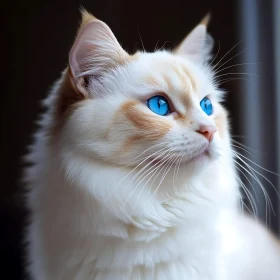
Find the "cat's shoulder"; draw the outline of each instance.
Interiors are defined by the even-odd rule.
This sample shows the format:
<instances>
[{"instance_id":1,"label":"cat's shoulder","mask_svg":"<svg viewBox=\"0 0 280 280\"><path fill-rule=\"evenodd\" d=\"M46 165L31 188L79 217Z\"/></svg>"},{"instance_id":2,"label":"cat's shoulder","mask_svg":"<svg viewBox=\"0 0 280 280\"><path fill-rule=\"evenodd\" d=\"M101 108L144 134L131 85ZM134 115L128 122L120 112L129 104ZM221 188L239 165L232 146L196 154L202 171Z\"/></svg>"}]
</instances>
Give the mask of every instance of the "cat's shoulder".
<instances>
[{"instance_id":1,"label":"cat's shoulder","mask_svg":"<svg viewBox=\"0 0 280 280\"><path fill-rule=\"evenodd\" d=\"M228 265L233 273L237 274L235 279L253 280L279 279L280 273L280 240L261 223L248 216L244 215L233 225L235 236L238 241L229 259Z\"/></svg>"}]
</instances>

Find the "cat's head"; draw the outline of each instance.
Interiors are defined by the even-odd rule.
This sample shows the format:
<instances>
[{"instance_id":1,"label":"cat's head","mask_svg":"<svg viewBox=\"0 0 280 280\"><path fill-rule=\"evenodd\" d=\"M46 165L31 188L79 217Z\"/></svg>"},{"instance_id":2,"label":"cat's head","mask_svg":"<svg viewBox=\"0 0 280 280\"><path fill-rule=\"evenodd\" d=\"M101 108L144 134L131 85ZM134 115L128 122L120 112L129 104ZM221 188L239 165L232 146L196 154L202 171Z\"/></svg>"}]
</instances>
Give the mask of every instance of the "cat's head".
<instances>
[{"instance_id":1,"label":"cat's head","mask_svg":"<svg viewBox=\"0 0 280 280\"><path fill-rule=\"evenodd\" d=\"M213 73L208 63L212 46L212 41L206 30L206 22L201 22L182 42L174 51L157 51L153 53L140 52L130 55L124 51L108 26L84 11L83 21L74 44L70 53L69 67L65 77L71 86L67 86L67 94L63 93L58 102L58 118L68 115L63 131L68 147L76 152L109 165L125 166L164 165L168 164L173 167L181 163L181 168L199 170L210 165L219 158L219 154L229 145L227 120L225 111L220 104L222 93L216 86Z\"/></svg>"}]
</instances>

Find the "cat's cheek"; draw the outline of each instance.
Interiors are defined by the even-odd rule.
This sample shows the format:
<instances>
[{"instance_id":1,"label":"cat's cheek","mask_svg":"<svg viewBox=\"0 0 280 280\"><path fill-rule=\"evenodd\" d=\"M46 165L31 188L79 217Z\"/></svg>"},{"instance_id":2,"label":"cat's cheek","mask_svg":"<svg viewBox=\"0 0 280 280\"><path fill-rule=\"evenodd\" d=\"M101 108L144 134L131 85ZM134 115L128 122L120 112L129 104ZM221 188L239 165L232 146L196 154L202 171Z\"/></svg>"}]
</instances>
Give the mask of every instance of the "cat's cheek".
<instances>
[{"instance_id":1,"label":"cat's cheek","mask_svg":"<svg viewBox=\"0 0 280 280\"><path fill-rule=\"evenodd\" d=\"M221 139L219 139L216 135L213 140L209 147L208 151L209 157L209 159L215 161L219 159L221 155Z\"/></svg>"},{"instance_id":2,"label":"cat's cheek","mask_svg":"<svg viewBox=\"0 0 280 280\"><path fill-rule=\"evenodd\" d=\"M227 115L228 115L226 110L225 109L220 106L222 105L217 105L217 109L214 117L214 121L217 128L217 133L222 140L226 135L228 132L228 124Z\"/></svg>"}]
</instances>

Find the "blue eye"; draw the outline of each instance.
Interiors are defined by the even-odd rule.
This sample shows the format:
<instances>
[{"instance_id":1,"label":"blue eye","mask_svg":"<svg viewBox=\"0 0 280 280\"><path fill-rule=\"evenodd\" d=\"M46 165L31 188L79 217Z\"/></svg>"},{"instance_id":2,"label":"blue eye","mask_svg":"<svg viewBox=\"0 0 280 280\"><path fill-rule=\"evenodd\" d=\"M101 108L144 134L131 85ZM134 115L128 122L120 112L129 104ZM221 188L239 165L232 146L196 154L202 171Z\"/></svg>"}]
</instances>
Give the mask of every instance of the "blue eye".
<instances>
[{"instance_id":1,"label":"blue eye","mask_svg":"<svg viewBox=\"0 0 280 280\"><path fill-rule=\"evenodd\" d=\"M213 107L211 102L209 98L206 97L202 99L200 103L200 105L202 109L207 115L211 115L213 112Z\"/></svg>"},{"instance_id":2,"label":"blue eye","mask_svg":"<svg viewBox=\"0 0 280 280\"><path fill-rule=\"evenodd\" d=\"M147 100L147 105L150 110L159 115L165 116L166 115L169 113L169 105L167 99L162 96L154 96Z\"/></svg>"}]
</instances>

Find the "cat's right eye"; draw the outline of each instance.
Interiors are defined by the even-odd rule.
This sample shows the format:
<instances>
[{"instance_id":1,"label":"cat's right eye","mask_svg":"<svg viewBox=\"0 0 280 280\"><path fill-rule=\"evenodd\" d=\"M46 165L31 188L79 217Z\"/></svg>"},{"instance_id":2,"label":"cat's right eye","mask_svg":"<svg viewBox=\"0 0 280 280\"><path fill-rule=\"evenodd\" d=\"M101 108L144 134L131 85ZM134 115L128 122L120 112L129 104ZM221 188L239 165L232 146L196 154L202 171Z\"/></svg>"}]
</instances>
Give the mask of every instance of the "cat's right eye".
<instances>
[{"instance_id":1,"label":"cat's right eye","mask_svg":"<svg viewBox=\"0 0 280 280\"><path fill-rule=\"evenodd\" d=\"M148 99L146 103L149 109L155 113L159 115L164 116L168 114L169 112L169 105L167 100L165 97L158 95L156 96L154 96L149 99Z\"/></svg>"}]
</instances>

